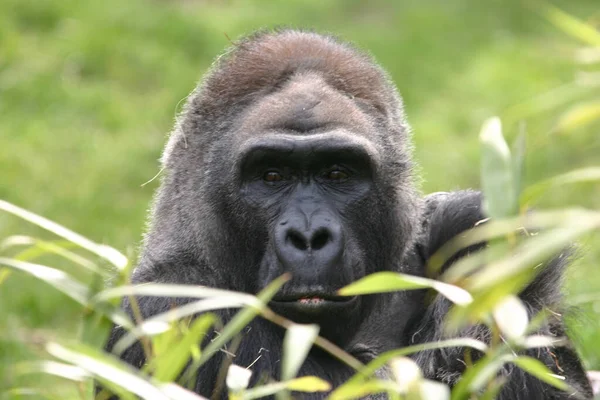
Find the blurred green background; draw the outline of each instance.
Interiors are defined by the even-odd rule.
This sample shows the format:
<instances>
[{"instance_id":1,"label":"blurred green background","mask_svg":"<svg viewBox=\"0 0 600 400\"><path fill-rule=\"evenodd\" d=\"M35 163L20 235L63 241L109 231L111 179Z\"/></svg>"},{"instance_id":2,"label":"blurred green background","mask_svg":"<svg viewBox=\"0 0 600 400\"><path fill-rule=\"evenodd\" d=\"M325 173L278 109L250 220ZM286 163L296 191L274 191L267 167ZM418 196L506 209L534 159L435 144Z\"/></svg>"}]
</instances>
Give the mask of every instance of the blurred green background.
<instances>
[{"instance_id":1,"label":"blurred green background","mask_svg":"<svg viewBox=\"0 0 600 400\"><path fill-rule=\"evenodd\" d=\"M600 123L579 124L573 129L558 129L566 112L590 100L600 101L600 59L586 59L584 45L544 19L535 2L512 0L299 1L169 0L92 1L70 0L1 0L0 5L0 198L48 217L96 241L111 245L134 257L143 231L147 209L158 181L141 186L159 171L158 161L166 136L184 99L214 59L233 40L258 28L285 25L335 33L372 53L393 78L403 96L413 132L416 158L422 167L424 193L479 186L479 129L484 119L497 114L503 118L507 140L512 141L520 131L527 130L528 151L524 178L526 185L577 168L600 164ZM14 272L0 287L0 386L12 383L8 363L31 355L13 339L38 332L69 336L80 310L77 305L44 284ZM569 301L576 303L580 295L600 292L600 241L597 234L582 241L582 254L570 272L565 288ZM600 368L600 302L585 303L570 325L588 368ZM590 184L552 190L538 207L582 206L600 209L600 184ZM596 0L564 0L551 3L594 26L600 26L600 2ZM0 214L0 238L17 234L51 237L7 214Z\"/></svg>"}]
</instances>

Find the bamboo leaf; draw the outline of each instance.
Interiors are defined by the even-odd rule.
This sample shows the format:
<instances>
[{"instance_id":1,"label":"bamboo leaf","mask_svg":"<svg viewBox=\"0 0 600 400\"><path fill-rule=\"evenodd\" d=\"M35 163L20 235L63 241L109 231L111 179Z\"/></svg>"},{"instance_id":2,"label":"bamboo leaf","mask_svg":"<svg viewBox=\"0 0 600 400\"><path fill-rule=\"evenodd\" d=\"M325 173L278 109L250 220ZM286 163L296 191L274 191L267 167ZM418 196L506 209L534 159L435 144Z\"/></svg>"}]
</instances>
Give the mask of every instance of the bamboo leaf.
<instances>
[{"instance_id":1,"label":"bamboo leaf","mask_svg":"<svg viewBox=\"0 0 600 400\"><path fill-rule=\"evenodd\" d=\"M465 290L459 287L435 280L409 275L392 272L381 272L372 274L346 286L338 291L338 294L344 296L351 296L405 290L410 290L430 288L435 290L456 304L463 305L469 304L472 300L471 295Z\"/></svg>"},{"instance_id":2,"label":"bamboo leaf","mask_svg":"<svg viewBox=\"0 0 600 400\"><path fill-rule=\"evenodd\" d=\"M309 352L319 331L318 325L308 325L294 324L287 328L283 343L283 350L282 371L281 380L289 380L295 378L301 366Z\"/></svg>"},{"instance_id":3,"label":"bamboo leaf","mask_svg":"<svg viewBox=\"0 0 600 400\"><path fill-rule=\"evenodd\" d=\"M566 383L564 377L556 375L546 366L540 361L531 357L525 356L519 356L512 361L515 365L544 382L557 388L564 391L570 390L569 386Z\"/></svg>"},{"instance_id":4,"label":"bamboo leaf","mask_svg":"<svg viewBox=\"0 0 600 400\"><path fill-rule=\"evenodd\" d=\"M481 166L482 188L484 195L484 208L486 213L489 217L499 219L517 214L517 193L514 180L514 168L512 164L511 153L503 136L501 122L499 118L495 117L486 121L483 126L480 135L480 140L482 147L482 157Z\"/></svg>"},{"instance_id":5,"label":"bamboo leaf","mask_svg":"<svg viewBox=\"0 0 600 400\"><path fill-rule=\"evenodd\" d=\"M128 264L127 258L121 253L115 249L109 246L98 244L56 223L36 214L0 199L0 209L17 216L25 220L41 227L71 242L76 244L85 249L107 260L122 271Z\"/></svg>"},{"instance_id":6,"label":"bamboo leaf","mask_svg":"<svg viewBox=\"0 0 600 400\"><path fill-rule=\"evenodd\" d=\"M570 36L586 44L594 46L600 46L600 33L592 26L571 15L566 13L560 9L551 5L544 5L542 11L546 18L557 27Z\"/></svg>"}]
</instances>

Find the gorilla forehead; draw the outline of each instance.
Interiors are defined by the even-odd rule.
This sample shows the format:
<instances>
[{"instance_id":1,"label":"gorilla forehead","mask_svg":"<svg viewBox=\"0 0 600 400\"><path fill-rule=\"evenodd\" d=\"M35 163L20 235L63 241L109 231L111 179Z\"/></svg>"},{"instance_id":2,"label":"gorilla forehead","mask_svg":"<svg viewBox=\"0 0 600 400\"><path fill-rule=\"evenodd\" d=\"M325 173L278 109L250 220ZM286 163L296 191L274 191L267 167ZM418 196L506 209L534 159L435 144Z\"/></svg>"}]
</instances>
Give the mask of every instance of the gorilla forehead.
<instances>
[{"instance_id":1,"label":"gorilla forehead","mask_svg":"<svg viewBox=\"0 0 600 400\"><path fill-rule=\"evenodd\" d=\"M204 160L205 156L198 152L189 152L189 140L197 141L196 149L203 149L204 154L225 136L231 137L239 132L239 123L246 124L246 133L259 132L265 128L277 126L296 131L305 132L334 125L349 127L356 134L367 135L381 146L389 158L406 163L410 158L410 147L407 143L407 127L399 95L386 74L366 55L351 46L331 37L300 31L285 30L272 32L262 32L239 41L215 63L203 81L190 96L165 149L162 159L166 167L171 167L170 159L186 155L198 161ZM248 116L250 121L245 122L243 116Z\"/></svg>"},{"instance_id":2,"label":"gorilla forehead","mask_svg":"<svg viewBox=\"0 0 600 400\"><path fill-rule=\"evenodd\" d=\"M264 131L281 130L292 131L301 133L315 131L330 130L343 127L355 134L371 136L375 130L375 125L371 116L360 108L355 100L331 87L322 77L314 73L301 73L290 78L281 89L266 96L250 106L241 120L240 133L253 135Z\"/></svg>"}]
</instances>

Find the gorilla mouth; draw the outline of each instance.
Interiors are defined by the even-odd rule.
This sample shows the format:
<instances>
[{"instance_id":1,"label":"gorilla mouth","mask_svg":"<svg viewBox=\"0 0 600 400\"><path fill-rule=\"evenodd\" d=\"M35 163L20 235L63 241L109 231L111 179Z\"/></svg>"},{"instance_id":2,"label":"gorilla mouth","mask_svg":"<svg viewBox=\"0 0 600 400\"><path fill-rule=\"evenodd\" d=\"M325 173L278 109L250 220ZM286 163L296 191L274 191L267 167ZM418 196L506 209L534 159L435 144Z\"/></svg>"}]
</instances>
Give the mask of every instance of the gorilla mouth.
<instances>
[{"instance_id":1,"label":"gorilla mouth","mask_svg":"<svg viewBox=\"0 0 600 400\"><path fill-rule=\"evenodd\" d=\"M274 307L283 311L302 312L307 312L312 313L336 309L339 310L353 306L358 298L357 296L351 297L346 297L320 293L302 293L300 294L276 296L271 302Z\"/></svg>"},{"instance_id":2,"label":"gorilla mouth","mask_svg":"<svg viewBox=\"0 0 600 400\"><path fill-rule=\"evenodd\" d=\"M313 297L309 298L301 298L297 300L299 303L309 305L307 304L312 304L317 305L323 303L325 300L323 298L317 297Z\"/></svg>"},{"instance_id":3,"label":"gorilla mouth","mask_svg":"<svg viewBox=\"0 0 600 400\"><path fill-rule=\"evenodd\" d=\"M296 295L287 295L275 297L273 300L275 302L288 303L297 302L303 304L319 304L327 302L333 302L340 303L347 302L353 299L353 297L339 296L334 295L318 294L300 294Z\"/></svg>"}]
</instances>

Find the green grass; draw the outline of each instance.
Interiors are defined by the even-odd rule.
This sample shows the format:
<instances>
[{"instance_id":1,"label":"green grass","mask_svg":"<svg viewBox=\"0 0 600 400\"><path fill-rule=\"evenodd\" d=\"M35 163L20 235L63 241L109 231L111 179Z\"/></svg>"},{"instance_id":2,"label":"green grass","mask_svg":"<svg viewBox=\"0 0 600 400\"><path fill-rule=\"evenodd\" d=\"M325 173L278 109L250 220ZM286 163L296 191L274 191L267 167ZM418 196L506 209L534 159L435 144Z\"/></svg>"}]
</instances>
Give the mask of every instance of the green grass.
<instances>
[{"instance_id":1,"label":"green grass","mask_svg":"<svg viewBox=\"0 0 600 400\"><path fill-rule=\"evenodd\" d=\"M505 133L511 142L524 126L528 133L528 150L524 180L526 185L577 168L600 164L600 124L596 123L564 134L553 130L560 115L571 105L588 98L596 88L571 88L579 72L574 63L574 52L581 44L547 22L539 13L516 0L469 1L413 0L399 2L377 1L207 1L147 0L87 2L72 0L5 0L0 3L0 197L52 219L99 242L107 243L133 256L143 232L147 209L158 182L141 186L158 172L158 158L180 104L212 61L234 38L258 28L285 24L337 33L371 52L390 73L404 97L415 144L415 157L422 167L424 193L479 186L479 130L482 122L491 115L500 115L506 123ZM70 336L80 312L80 308L42 283L13 273L0 288L0 374L4 365L31 354L12 340L30 329ZM569 300L586 293L600 292L600 241L597 235L583 240L582 255L570 272L566 287ZM600 301L583 305L583 313L570 324L588 368L600 368ZM600 209L600 187L598 183L553 189L537 207L580 206ZM563 1L555 4L578 17L597 21L600 16L597 0ZM15 234L46 235L15 218L0 213L0 238ZM541 107L549 97L560 104L547 110ZM63 266L55 258L46 258L46 265ZM0 387L12 377L7 374L0 376ZM592 73L590 65L579 68ZM549 92L567 86L563 92Z\"/></svg>"}]
</instances>

